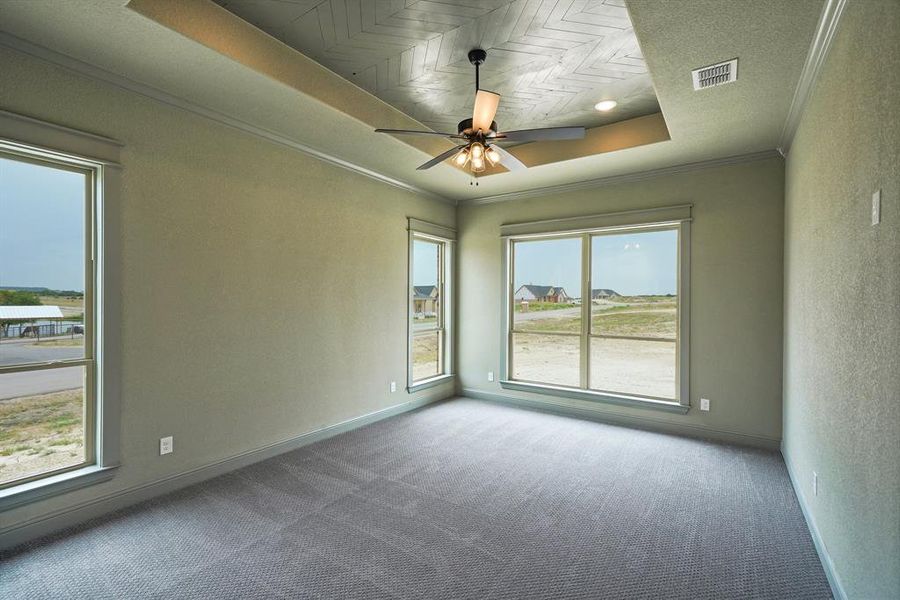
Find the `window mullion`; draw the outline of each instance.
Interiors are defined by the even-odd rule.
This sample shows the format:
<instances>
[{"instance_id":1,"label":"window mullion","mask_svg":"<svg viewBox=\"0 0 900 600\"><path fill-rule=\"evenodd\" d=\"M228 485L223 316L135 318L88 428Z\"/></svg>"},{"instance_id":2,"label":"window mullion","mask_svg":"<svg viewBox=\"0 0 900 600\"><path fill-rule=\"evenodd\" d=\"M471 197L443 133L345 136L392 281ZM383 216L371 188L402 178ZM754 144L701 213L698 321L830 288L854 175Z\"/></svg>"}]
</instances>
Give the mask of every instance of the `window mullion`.
<instances>
[{"instance_id":1,"label":"window mullion","mask_svg":"<svg viewBox=\"0 0 900 600\"><path fill-rule=\"evenodd\" d=\"M590 367L590 329L591 307L591 281L590 277L591 259L591 234L584 234L580 237L582 242L581 279L581 327L580 350L580 387L588 390Z\"/></svg>"},{"instance_id":2,"label":"window mullion","mask_svg":"<svg viewBox=\"0 0 900 600\"><path fill-rule=\"evenodd\" d=\"M0 366L0 374L7 374L23 372L27 372L74 367L82 367L91 368L94 363L94 359L86 357L84 358L78 358L46 362L28 363L24 363L4 366Z\"/></svg>"}]
</instances>

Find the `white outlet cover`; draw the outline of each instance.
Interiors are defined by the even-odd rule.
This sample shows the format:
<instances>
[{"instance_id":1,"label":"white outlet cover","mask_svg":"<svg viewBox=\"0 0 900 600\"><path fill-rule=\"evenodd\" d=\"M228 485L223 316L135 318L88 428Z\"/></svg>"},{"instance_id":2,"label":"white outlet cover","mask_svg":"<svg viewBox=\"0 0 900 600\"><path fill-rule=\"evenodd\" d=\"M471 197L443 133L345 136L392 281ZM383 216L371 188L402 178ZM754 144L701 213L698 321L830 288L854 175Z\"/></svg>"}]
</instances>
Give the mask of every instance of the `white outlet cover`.
<instances>
[{"instance_id":1,"label":"white outlet cover","mask_svg":"<svg viewBox=\"0 0 900 600\"><path fill-rule=\"evenodd\" d=\"M160 438L160 455L168 454L173 452L173 437L171 436Z\"/></svg>"},{"instance_id":2,"label":"white outlet cover","mask_svg":"<svg viewBox=\"0 0 900 600\"><path fill-rule=\"evenodd\" d=\"M488 374L488 380L489 382L493 382L494 380L494 373L493 371L489 371Z\"/></svg>"},{"instance_id":3,"label":"white outlet cover","mask_svg":"<svg viewBox=\"0 0 900 600\"><path fill-rule=\"evenodd\" d=\"M392 381L390 384L390 391L393 393L397 391L397 385L395 381Z\"/></svg>"},{"instance_id":4,"label":"white outlet cover","mask_svg":"<svg viewBox=\"0 0 900 600\"><path fill-rule=\"evenodd\" d=\"M881 188L872 194L871 218L871 222L873 226L879 224L881 220Z\"/></svg>"},{"instance_id":5,"label":"white outlet cover","mask_svg":"<svg viewBox=\"0 0 900 600\"><path fill-rule=\"evenodd\" d=\"M710 400L705 398L701 398L700 401L700 410L703 411L709 411L710 409Z\"/></svg>"}]
</instances>

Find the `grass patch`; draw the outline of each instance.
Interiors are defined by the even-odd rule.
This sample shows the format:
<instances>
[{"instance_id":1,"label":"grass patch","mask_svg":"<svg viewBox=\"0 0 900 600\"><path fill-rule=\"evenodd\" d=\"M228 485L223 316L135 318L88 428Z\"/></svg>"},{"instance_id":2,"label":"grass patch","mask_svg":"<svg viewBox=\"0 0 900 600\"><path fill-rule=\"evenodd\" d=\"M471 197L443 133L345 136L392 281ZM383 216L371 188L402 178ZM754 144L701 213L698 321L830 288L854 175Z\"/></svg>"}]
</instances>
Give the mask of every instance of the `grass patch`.
<instances>
[{"instance_id":1,"label":"grass patch","mask_svg":"<svg viewBox=\"0 0 900 600\"><path fill-rule=\"evenodd\" d=\"M81 443L81 439L78 437L64 437L52 440L47 443L48 446L64 446L69 445Z\"/></svg>"},{"instance_id":2,"label":"grass patch","mask_svg":"<svg viewBox=\"0 0 900 600\"><path fill-rule=\"evenodd\" d=\"M52 426L57 429L62 428L71 428L71 426L80 424L80 418L68 417L57 418L53 423Z\"/></svg>"},{"instance_id":3,"label":"grass patch","mask_svg":"<svg viewBox=\"0 0 900 600\"><path fill-rule=\"evenodd\" d=\"M9 434L3 445L7 446L33 440L37 438L50 436L57 429L64 429L69 432L76 428L80 428L82 417L83 394L81 388L47 394L11 399L0 402L0 429Z\"/></svg>"},{"instance_id":4,"label":"grass patch","mask_svg":"<svg viewBox=\"0 0 900 600\"><path fill-rule=\"evenodd\" d=\"M659 337L667 337L674 338L676 333L676 313L674 308L670 311L660 311L646 312L634 311L595 315L592 319L592 332L613 335Z\"/></svg>"},{"instance_id":5,"label":"grass patch","mask_svg":"<svg viewBox=\"0 0 900 600\"><path fill-rule=\"evenodd\" d=\"M631 306L622 310L606 311L592 314L591 333L599 334L633 336L675 338L676 322L677 316L674 307L667 309L656 307L644 310ZM525 332L556 332L577 333L581 332L581 319L577 317L534 319L517 324L517 330Z\"/></svg>"},{"instance_id":6,"label":"grass patch","mask_svg":"<svg viewBox=\"0 0 900 600\"><path fill-rule=\"evenodd\" d=\"M0 401L0 432L4 432L0 444L0 483L36 473L58 469L78 462L79 452L71 452L72 446L81 447L83 443L82 425L83 389L69 390Z\"/></svg>"},{"instance_id":7,"label":"grass patch","mask_svg":"<svg viewBox=\"0 0 900 600\"><path fill-rule=\"evenodd\" d=\"M525 308L525 303L521 301L517 301L515 304L515 312L535 312L557 310L579 306L573 303L555 303L531 301L527 302L527 311Z\"/></svg>"},{"instance_id":8,"label":"grass patch","mask_svg":"<svg viewBox=\"0 0 900 600\"><path fill-rule=\"evenodd\" d=\"M32 346L41 347L82 347L84 344L84 338L80 334L75 337L58 338L38 341L37 341L32 344Z\"/></svg>"},{"instance_id":9,"label":"grass patch","mask_svg":"<svg viewBox=\"0 0 900 600\"><path fill-rule=\"evenodd\" d=\"M45 295L40 297L41 304L46 305L54 305L69 308L76 308L83 311L84 300L83 296L47 296Z\"/></svg>"},{"instance_id":10,"label":"grass patch","mask_svg":"<svg viewBox=\"0 0 900 600\"><path fill-rule=\"evenodd\" d=\"M29 445L17 445L0 449L0 456L8 456L14 453L27 451L32 449Z\"/></svg>"},{"instance_id":11,"label":"grass patch","mask_svg":"<svg viewBox=\"0 0 900 600\"><path fill-rule=\"evenodd\" d=\"M676 302L657 302L655 303L643 303L623 305L603 305L594 304L592 307L592 312L597 313L618 312L640 310L673 310L677 308Z\"/></svg>"}]
</instances>

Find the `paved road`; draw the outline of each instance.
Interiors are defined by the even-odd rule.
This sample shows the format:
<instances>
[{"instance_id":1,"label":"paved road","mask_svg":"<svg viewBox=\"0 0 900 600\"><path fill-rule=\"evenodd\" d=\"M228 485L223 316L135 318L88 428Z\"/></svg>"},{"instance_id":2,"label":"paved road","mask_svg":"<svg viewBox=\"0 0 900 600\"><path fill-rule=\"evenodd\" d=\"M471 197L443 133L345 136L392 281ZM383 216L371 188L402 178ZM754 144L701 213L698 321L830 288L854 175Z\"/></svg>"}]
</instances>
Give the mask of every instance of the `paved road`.
<instances>
[{"instance_id":1,"label":"paved road","mask_svg":"<svg viewBox=\"0 0 900 600\"><path fill-rule=\"evenodd\" d=\"M58 347L38 345L32 340L23 341L17 340L5 340L0 343L0 366L7 365L79 358L83 356L83 348L71 346Z\"/></svg>"},{"instance_id":2,"label":"paved road","mask_svg":"<svg viewBox=\"0 0 900 600\"><path fill-rule=\"evenodd\" d=\"M83 384L83 367L71 367L70 368L52 369L6 374L0 377L0 400L76 388ZM51 347L34 345L33 340L7 340L0 343L0 366L14 364L42 362L83 357L83 349L79 347Z\"/></svg>"},{"instance_id":3,"label":"paved road","mask_svg":"<svg viewBox=\"0 0 900 600\"><path fill-rule=\"evenodd\" d=\"M11 373L3 375L0 379L0 401L18 397L42 394L81 387L83 383L83 367L68 367L57 369L50 369L26 372Z\"/></svg>"}]
</instances>

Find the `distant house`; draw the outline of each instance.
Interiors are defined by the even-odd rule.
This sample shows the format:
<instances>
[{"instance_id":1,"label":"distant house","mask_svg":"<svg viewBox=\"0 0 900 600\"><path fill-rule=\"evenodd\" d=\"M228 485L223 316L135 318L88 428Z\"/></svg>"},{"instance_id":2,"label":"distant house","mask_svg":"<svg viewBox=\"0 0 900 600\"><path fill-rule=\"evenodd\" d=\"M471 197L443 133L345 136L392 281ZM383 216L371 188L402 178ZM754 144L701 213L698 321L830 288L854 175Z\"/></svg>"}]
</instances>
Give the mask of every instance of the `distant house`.
<instances>
[{"instance_id":1,"label":"distant house","mask_svg":"<svg viewBox=\"0 0 900 600\"><path fill-rule=\"evenodd\" d=\"M611 289L592 289L591 296L592 300L605 299L617 296L621 296L617 292Z\"/></svg>"},{"instance_id":2,"label":"distant house","mask_svg":"<svg viewBox=\"0 0 900 600\"><path fill-rule=\"evenodd\" d=\"M419 318L434 316L436 313L438 297L438 290L437 286L414 286L413 311L416 317Z\"/></svg>"},{"instance_id":3,"label":"distant house","mask_svg":"<svg viewBox=\"0 0 900 600\"><path fill-rule=\"evenodd\" d=\"M554 303L572 302L572 298L565 292L564 288L555 286L532 285L522 285L516 292L514 298L517 301L532 301Z\"/></svg>"}]
</instances>

